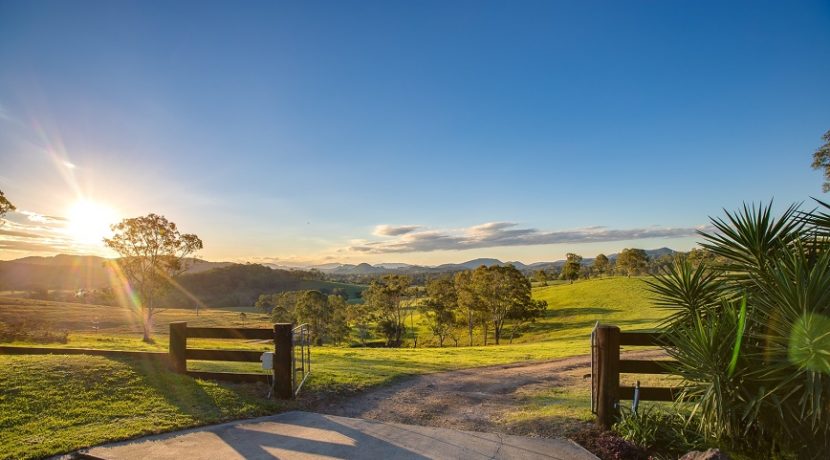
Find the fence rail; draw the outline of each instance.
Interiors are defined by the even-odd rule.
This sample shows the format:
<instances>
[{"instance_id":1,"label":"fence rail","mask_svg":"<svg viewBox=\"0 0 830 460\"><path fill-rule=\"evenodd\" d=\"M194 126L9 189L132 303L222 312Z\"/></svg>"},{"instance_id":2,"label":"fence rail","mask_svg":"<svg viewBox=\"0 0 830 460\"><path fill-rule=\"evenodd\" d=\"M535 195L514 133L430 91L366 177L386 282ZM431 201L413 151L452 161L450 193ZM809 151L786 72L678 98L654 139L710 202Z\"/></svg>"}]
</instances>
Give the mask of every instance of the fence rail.
<instances>
[{"instance_id":1,"label":"fence rail","mask_svg":"<svg viewBox=\"0 0 830 460\"><path fill-rule=\"evenodd\" d=\"M292 325L288 323L279 323L274 325L273 329L188 327L186 322L170 322L169 351L171 366L174 371L197 378L237 382L263 382L271 386L273 394L282 399L291 399L295 394L293 388ZM193 349L187 347L187 338L270 340L274 346L272 369L271 374L257 373L242 373L191 371L187 370L187 360L229 361L236 362L261 362L263 352L255 351L208 349Z\"/></svg>"},{"instance_id":2,"label":"fence rail","mask_svg":"<svg viewBox=\"0 0 830 460\"><path fill-rule=\"evenodd\" d=\"M168 353L162 352L138 351L128 351L99 349L77 348L39 347L17 346L0 346L0 354L13 355L44 355L48 354L63 355L82 355L101 356L113 358L123 358L149 360L164 362L168 361Z\"/></svg>"},{"instance_id":3,"label":"fence rail","mask_svg":"<svg viewBox=\"0 0 830 460\"><path fill-rule=\"evenodd\" d=\"M605 325L597 325L591 335L592 365L592 408L597 417L597 423L608 429L619 416L620 400L674 401L680 389L667 387L639 387L639 381L637 387L620 386L620 374L672 374L670 367L674 361L662 360L620 359L620 346L667 346L665 336L659 332L621 332L617 326Z\"/></svg>"},{"instance_id":4,"label":"fence rail","mask_svg":"<svg viewBox=\"0 0 830 460\"><path fill-rule=\"evenodd\" d=\"M234 328L188 327L186 322L174 322L169 324L169 352L126 351L76 348L0 346L0 354L17 355L33 354L88 355L147 360L157 361L175 372L196 378L237 382L262 382L271 386L272 394L283 399L289 399L296 396L311 373L311 342L309 326L305 323L295 328L289 323L276 323L272 329L258 328ZM246 373L191 371L187 369L187 360L243 362L261 362L263 351L188 348L187 342L188 338L267 340L273 343L273 360L271 373ZM299 348L299 360L295 359L295 348Z\"/></svg>"}]
</instances>

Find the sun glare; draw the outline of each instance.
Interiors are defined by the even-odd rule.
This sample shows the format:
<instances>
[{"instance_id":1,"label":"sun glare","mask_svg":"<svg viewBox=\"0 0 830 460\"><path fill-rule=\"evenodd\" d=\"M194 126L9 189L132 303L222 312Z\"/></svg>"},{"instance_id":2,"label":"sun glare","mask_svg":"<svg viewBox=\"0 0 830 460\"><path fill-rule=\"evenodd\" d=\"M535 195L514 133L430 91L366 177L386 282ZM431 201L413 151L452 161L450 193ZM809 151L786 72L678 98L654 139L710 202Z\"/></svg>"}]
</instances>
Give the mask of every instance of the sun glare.
<instances>
[{"instance_id":1,"label":"sun glare","mask_svg":"<svg viewBox=\"0 0 830 460\"><path fill-rule=\"evenodd\" d=\"M113 209L102 204L86 200L80 200L71 206L68 212L68 223L67 228L68 232L76 242L87 245L98 245L102 244L102 239L111 234L110 226L118 221L117 213Z\"/></svg>"}]
</instances>

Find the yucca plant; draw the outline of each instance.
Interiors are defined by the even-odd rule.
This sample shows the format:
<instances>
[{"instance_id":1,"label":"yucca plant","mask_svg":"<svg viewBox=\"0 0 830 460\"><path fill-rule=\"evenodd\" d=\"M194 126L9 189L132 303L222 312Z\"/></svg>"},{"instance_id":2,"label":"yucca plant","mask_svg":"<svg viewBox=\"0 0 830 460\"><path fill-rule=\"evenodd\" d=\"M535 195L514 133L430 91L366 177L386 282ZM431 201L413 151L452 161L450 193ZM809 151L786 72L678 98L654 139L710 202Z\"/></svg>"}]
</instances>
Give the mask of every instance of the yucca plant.
<instances>
[{"instance_id":1,"label":"yucca plant","mask_svg":"<svg viewBox=\"0 0 830 460\"><path fill-rule=\"evenodd\" d=\"M692 419L704 435L734 448L757 449L761 446L771 454L824 458L830 450L830 243L830 215L816 210L804 212L793 204L775 219L770 206L745 206L737 213L726 213L725 219L712 219L715 233L702 233L705 248L717 256L717 262L694 267L682 258L649 283L660 307L674 309L665 326L672 346L668 350L678 363L676 370L685 380L681 398L693 402ZM830 209L825 203L818 203L825 210Z\"/></svg>"}]
</instances>

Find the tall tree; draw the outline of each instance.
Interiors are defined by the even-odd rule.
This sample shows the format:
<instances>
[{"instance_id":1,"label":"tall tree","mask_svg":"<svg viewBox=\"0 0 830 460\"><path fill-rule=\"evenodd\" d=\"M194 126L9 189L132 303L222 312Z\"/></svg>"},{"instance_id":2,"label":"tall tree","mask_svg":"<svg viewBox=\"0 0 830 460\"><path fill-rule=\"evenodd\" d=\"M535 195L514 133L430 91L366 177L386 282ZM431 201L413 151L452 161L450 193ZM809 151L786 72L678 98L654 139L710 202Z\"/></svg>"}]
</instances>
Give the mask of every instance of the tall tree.
<instances>
[{"instance_id":1,"label":"tall tree","mask_svg":"<svg viewBox=\"0 0 830 460\"><path fill-rule=\"evenodd\" d=\"M2 218L6 213L10 211L14 211L16 208L5 196L1 189L0 192L0 218ZM1 226L3 222L0 222Z\"/></svg>"},{"instance_id":2,"label":"tall tree","mask_svg":"<svg viewBox=\"0 0 830 460\"><path fill-rule=\"evenodd\" d=\"M522 331L525 326L536 321L536 319L543 316L547 307L547 302L543 300L531 300L524 302L520 302L512 309L508 316L511 321L509 342L511 345L516 334Z\"/></svg>"},{"instance_id":3,"label":"tall tree","mask_svg":"<svg viewBox=\"0 0 830 460\"><path fill-rule=\"evenodd\" d=\"M453 280L449 278L441 278L431 280L427 283L426 288L428 299L420 305L420 312L426 317L428 326L433 335L438 338L440 347L443 347L444 340L451 332L456 322L456 312L458 308L458 298Z\"/></svg>"},{"instance_id":4,"label":"tall tree","mask_svg":"<svg viewBox=\"0 0 830 460\"><path fill-rule=\"evenodd\" d=\"M366 347L366 341L368 337L370 323L373 319L373 314L370 306L365 302L360 302L358 303L347 304L345 312L347 323L357 329L359 339L362 345Z\"/></svg>"},{"instance_id":5,"label":"tall tree","mask_svg":"<svg viewBox=\"0 0 830 460\"><path fill-rule=\"evenodd\" d=\"M143 341L152 342L152 330L157 298L164 294L171 287L171 279L186 269L184 258L203 248L203 242L194 234L181 234L175 223L168 221L165 217L151 213L146 216L125 219L120 223L110 226L114 233L112 238L104 238L105 245L119 254L120 258L115 263L129 283L132 290L137 294L143 329Z\"/></svg>"},{"instance_id":6,"label":"tall tree","mask_svg":"<svg viewBox=\"0 0 830 460\"><path fill-rule=\"evenodd\" d=\"M541 270L535 271L532 275L532 277L533 281L542 284L543 286L547 286L547 284L548 274L543 269L539 269Z\"/></svg>"},{"instance_id":7,"label":"tall tree","mask_svg":"<svg viewBox=\"0 0 830 460\"><path fill-rule=\"evenodd\" d=\"M478 298L477 293L473 285L472 271L464 271L456 274L454 278L454 282L457 296L457 304L467 330L469 347L473 345L473 336L475 327L482 312L482 305Z\"/></svg>"},{"instance_id":8,"label":"tall tree","mask_svg":"<svg viewBox=\"0 0 830 460\"><path fill-rule=\"evenodd\" d=\"M582 256L572 253L568 253L566 256L566 260L563 266L562 271L562 278L571 282L579 278L581 266Z\"/></svg>"},{"instance_id":9,"label":"tall tree","mask_svg":"<svg viewBox=\"0 0 830 460\"><path fill-rule=\"evenodd\" d=\"M256 307L270 313L272 322L294 322L296 318L295 312L299 297L303 291L288 291L275 294L261 294L255 304Z\"/></svg>"},{"instance_id":10,"label":"tall tree","mask_svg":"<svg viewBox=\"0 0 830 460\"><path fill-rule=\"evenodd\" d=\"M385 275L379 280L372 281L369 287L364 291L363 296L365 300L378 319L378 329L386 336L386 346L400 346L405 329L404 316L404 297L411 282L409 276L397 275Z\"/></svg>"},{"instance_id":11,"label":"tall tree","mask_svg":"<svg viewBox=\"0 0 830 460\"><path fill-rule=\"evenodd\" d=\"M473 286L478 292L478 297L486 309L488 320L493 329L495 344L499 344L506 321L512 317L520 318L528 311L532 311L536 306L531 298L531 288L529 280L515 267L509 265L505 266L478 267L473 273Z\"/></svg>"},{"instance_id":12,"label":"tall tree","mask_svg":"<svg viewBox=\"0 0 830 460\"><path fill-rule=\"evenodd\" d=\"M619 255L616 261L616 267L623 272L627 274L628 277L641 274L645 272L649 259L647 254L644 249L629 248L625 248Z\"/></svg>"},{"instance_id":13,"label":"tall tree","mask_svg":"<svg viewBox=\"0 0 830 460\"><path fill-rule=\"evenodd\" d=\"M822 169L824 174L825 180L822 187L823 191L826 192L830 191L830 129L821 138L826 142L814 152L812 166L813 169Z\"/></svg>"},{"instance_id":14,"label":"tall tree","mask_svg":"<svg viewBox=\"0 0 830 460\"><path fill-rule=\"evenodd\" d=\"M297 298L295 314L298 323L306 323L309 325L311 341L318 345L322 345L332 314L327 296L316 290L307 290L302 292Z\"/></svg>"},{"instance_id":15,"label":"tall tree","mask_svg":"<svg viewBox=\"0 0 830 460\"><path fill-rule=\"evenodd\" d=\"M333 343L338 344L347 338L349 334L348 317L348 307L344 298L340 295L333 294L328 296L328 302L331 315L326 328L326 334L329 340Z\"/></svg>"},{"instance_id":16,"label":"tall tree","mask_svg":"<svg viewBox=\"0 0 830 460\"><path fill-rule=\"evenodd\" d=\"M608 272L609 267L610 263L608 257L604 254L598 254L593 262L593 270L601 276Z\"/></svg>"}]
</instances>

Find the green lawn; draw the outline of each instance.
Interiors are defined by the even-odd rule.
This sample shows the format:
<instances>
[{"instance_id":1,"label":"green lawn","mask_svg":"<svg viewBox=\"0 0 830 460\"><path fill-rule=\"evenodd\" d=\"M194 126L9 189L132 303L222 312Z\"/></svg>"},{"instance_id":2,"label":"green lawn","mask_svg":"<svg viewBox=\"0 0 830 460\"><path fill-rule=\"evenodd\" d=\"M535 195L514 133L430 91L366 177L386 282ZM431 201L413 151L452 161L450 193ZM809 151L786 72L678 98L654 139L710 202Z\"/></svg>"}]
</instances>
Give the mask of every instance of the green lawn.
<instances>
[{"instance_id":1,"label":"green lawn","mask_svg":"<svg viewBox=\"0 0 830 460\"><path fill-rule=\"evenodd\" d=\"M42 457L108 441L233 419L263 415L283 409L286 404L267 400L262 397L267 388L250 385L228 385L196 380L158 369L146 363L89 356L0 356L0 458L9 459Z\"/></svg>"},{"instance_id":2,"label":"green lawn","mask_svg":"<svg viewBox=\"0 0 830 460\"><path fill-rule=\"evenodd\" d=\"M53 454L111 440L236 418L253 416L281 410L285 405L265 400L263 388L249 385L222 385L179 376L141 363L97 357L57 356L0 356L0 459ZM549 301L548 314L516 337L511 345L465 347L383 349L379 348L313 347L312 376L305 390L307 394L358 391L408 375L477 366L582 355L589 352L588 334L596 321L620 325L625 331L653 327L663 315L651 305L642 279L611 278L534 288L534 297ZM191 325L268 327L267 317L250 309L208 309L197 316L193 309L169 309L159 314L156 325L157 344L145 344L140 341L139 326L131 312L120 308L0 298L0 321L28 317L37 318L70 330L68 344L51 346L167 351L167 324L171 321L187 321ZM514 417L519 419L556 413L568 416L572 410L584 417L589 401L580 387L560 394L534 396ZM190 347L269 350L270 344L257 341L192 340ZM190 361L190 369L257 371L258 364ZM243 311L248 315L244 323L238 314ZM424 328L420 339L428 339ZM96 333L90 325L99 325Z\"/></svg>"}]
</instances>

